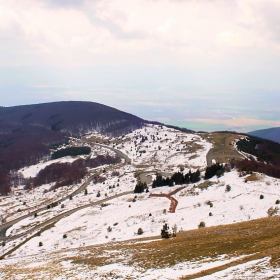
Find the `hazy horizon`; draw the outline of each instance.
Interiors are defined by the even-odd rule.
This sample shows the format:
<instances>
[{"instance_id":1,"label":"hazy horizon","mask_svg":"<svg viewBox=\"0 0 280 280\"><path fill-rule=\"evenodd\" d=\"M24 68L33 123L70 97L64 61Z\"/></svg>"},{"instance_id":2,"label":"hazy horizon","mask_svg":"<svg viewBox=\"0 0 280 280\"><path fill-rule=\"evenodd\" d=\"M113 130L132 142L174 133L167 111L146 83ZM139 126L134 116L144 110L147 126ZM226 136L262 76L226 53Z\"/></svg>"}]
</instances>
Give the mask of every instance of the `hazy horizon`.
<instances>
[{"instance_id":1,"label":"hazy horizon","mask_svg":"<svg viewBox=\"0 0 280 280\"><path fill-rule=\"evenodd\" d=\"M38 0L6 1L0 0L0 90L1 106L9 106L67 100L77 100L98 102L136 115L142 118L180 126L195 130L232 130L243 132L272 127L280 127L280 16L280 2L276 0L235 0L231 1L213 0L209 1L173 0L154 1L154 0L117 1L99 0L92 1L82 0Z\"/></svg>"}]
</instances>

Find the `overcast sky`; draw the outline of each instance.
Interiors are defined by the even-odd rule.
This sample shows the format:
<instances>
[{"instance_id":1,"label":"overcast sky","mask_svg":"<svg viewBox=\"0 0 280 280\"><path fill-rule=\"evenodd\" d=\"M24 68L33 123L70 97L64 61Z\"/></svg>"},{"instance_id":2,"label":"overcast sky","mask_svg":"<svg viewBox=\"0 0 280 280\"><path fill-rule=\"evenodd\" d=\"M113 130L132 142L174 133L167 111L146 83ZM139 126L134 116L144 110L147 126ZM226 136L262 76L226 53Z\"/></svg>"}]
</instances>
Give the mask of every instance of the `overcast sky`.
<instances>
[{"instance_id":1,"label":"overcast sky","mask_svg":"<svg viewBox=\"0 0 280 280\"><path fill-rule=\"evenodd\" d=\"M170 123L198 130L232 129L239 131L247 131L280 125L280 0L107 0L0 0L0 106L8 106L64 100L82 100L99 102L137 115L143 118Z\"/></svg>"}]
</instances>

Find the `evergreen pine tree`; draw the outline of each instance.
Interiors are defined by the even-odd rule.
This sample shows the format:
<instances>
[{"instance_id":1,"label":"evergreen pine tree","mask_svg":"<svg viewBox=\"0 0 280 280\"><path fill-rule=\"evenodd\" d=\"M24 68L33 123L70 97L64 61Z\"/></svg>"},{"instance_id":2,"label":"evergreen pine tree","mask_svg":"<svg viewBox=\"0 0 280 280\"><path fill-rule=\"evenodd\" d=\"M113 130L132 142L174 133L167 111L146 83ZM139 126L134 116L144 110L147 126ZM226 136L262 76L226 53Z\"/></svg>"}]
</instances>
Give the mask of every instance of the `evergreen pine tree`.
<instances>
[{"instance_id":1,"label":"evergreen pine tree","mask_svg":"<svg viewBox=\"0 0 280 280\"><path fill-rule=\"evenodd\" d=\"M169 238L170 236L169 229L169 227L166 222L163 226L162 231L161 229L161 234L162 238Z\"/></svg>"}]
</instances>

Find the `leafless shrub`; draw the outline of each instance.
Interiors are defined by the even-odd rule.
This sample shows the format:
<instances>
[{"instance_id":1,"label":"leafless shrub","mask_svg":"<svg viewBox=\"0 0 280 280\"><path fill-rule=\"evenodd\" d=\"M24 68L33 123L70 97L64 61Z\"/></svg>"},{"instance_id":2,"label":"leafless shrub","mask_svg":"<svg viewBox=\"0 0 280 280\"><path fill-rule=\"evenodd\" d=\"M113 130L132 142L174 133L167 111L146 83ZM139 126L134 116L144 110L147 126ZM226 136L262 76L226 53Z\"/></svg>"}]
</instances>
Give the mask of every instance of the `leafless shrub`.
<instances>
[{"instance_id":1,"label":"leafless shrub","mask_svg":"<svg viewBox=\"0 0 280 280\"><path fill-rule=\"evenodd\" d=\"M272 208L274 207L270 207L267 211L267 213L269 217L274 216L278 213L279 208L277 207Z\"/></svg>"}]
</instances>

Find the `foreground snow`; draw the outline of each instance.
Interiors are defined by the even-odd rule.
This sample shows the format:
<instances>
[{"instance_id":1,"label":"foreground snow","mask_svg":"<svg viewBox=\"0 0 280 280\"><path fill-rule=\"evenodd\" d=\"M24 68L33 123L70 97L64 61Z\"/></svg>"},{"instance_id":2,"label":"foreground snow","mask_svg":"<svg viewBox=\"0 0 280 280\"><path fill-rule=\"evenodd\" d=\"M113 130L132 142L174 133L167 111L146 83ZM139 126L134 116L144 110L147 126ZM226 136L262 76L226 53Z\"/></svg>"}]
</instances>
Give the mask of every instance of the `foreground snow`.
<instances>
[{"instance_id":1,"label":"foreground snow","mask_svg":"<svg viewBox=\"0 0 280 280\"><path fill-rule=\"evenodd\" d=\"M203 258L199 260L186 261L168 267L148 269L142 268L136 265L127 265L127 262L132 260L132 256L124 254L122 260L117 259L112 263L99 266L94 266L86 263L87 256L92 257L89 247L88 249L83 251L73 250L65 250L50 254L42 252L38 254L21 258L21 257L0 261L0 275L1 279L55 279L59 280L66 279L96 279L100 280L107 279L143 279L147 280L156 279L160 280L177 279L188 275L192 275L210 269L216 268L241 260L247 256L230 257L226 255L221 255L215 258ZM279 279L280 272L280 268L271 266L270 261L270 257L266 257L250 261L246 261L240 264L231 265L229 268L214 273L208 276L196 277L196 279L210 280L215 279ZM109 249L107 253L111 255L106 257L113 259L116 252L120 253L120 248L113 251ZM82 255L85 261L75 261L78 256L79 260Z\"/></svg>"}]
</instances>

